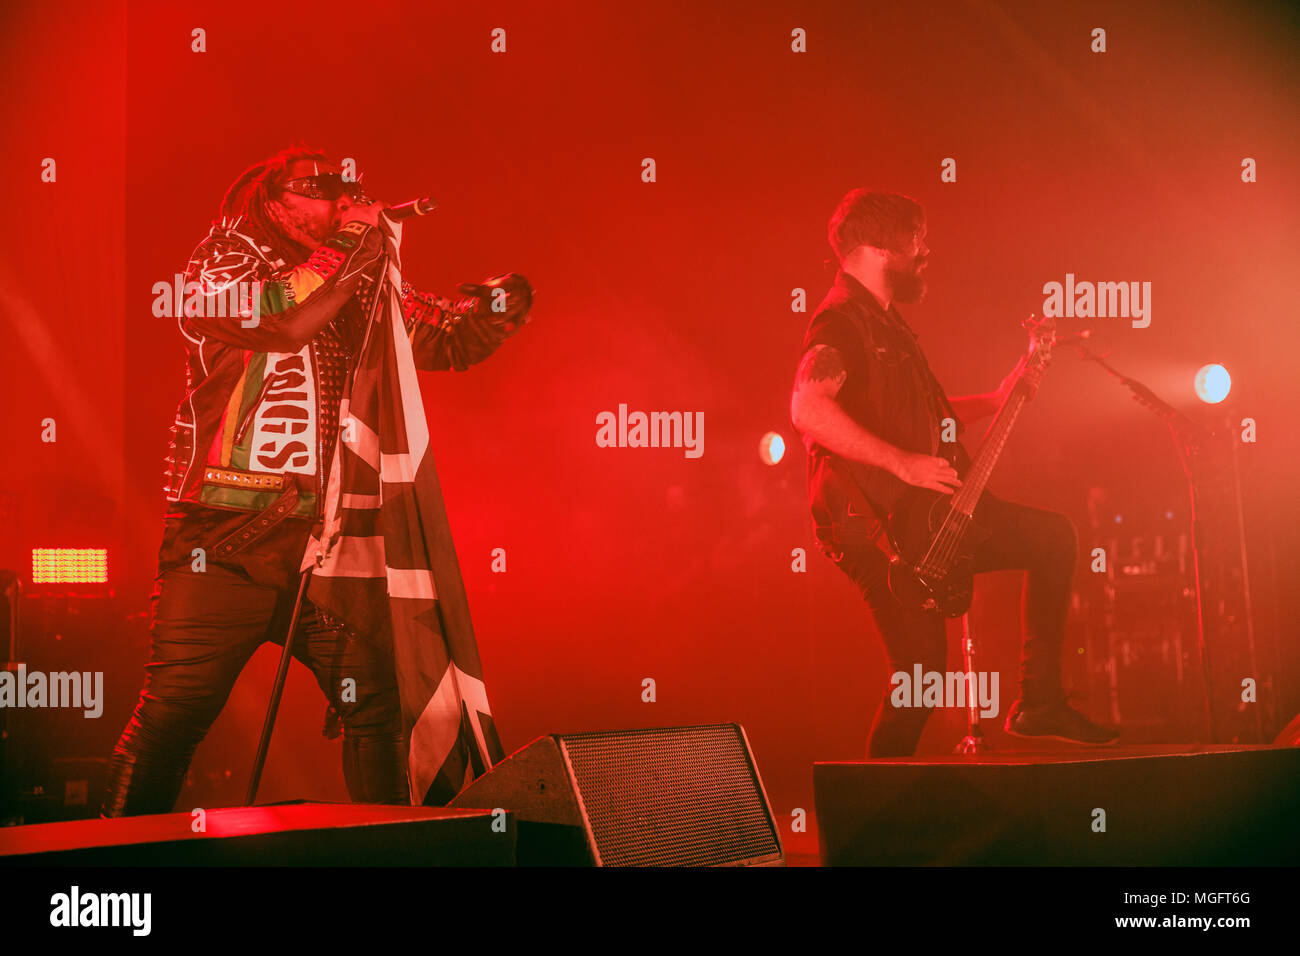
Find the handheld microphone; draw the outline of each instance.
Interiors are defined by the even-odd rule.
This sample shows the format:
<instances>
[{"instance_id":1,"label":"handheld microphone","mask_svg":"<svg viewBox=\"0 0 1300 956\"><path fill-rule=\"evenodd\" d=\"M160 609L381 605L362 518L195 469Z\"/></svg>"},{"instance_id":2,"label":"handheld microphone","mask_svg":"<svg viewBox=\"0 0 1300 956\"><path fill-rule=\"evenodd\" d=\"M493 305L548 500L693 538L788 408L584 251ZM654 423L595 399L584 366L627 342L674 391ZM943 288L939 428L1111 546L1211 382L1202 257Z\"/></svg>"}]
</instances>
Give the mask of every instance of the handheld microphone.
<instances>
[{"instance_id":1,"label":"handheld microphone","mask_svg":"<svg viewBox=\"0 0 1300 956\"><path fill-rule=\"evenodd\" d=\"M423 216L437 208L437 202L429 197L425 197L420 199L409 201L396 206L390 207L384 210L384 215L393 220L403 220L415 216Z\"/></svg>"}]
</instances>

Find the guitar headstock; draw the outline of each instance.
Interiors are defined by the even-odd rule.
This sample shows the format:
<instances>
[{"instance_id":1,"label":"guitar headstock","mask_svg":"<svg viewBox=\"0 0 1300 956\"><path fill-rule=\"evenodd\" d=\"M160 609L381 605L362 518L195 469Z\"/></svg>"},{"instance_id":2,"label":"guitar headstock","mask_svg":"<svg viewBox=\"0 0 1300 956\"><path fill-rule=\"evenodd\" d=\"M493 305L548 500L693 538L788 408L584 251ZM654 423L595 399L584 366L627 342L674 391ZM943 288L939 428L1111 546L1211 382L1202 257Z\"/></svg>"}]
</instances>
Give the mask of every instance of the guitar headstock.
<instances>
[{"instance_id":1,"label":"guitar headstock","mask_svg":"<svg viewBox=\"0 0 1300 956\"><path fill-rule=\"evenodd\" d=\"M1039 369L1044 369L1051 362L1051 350L1056 341L1056 317L1038 317L1032 314L1021 323L1028 333L1030 341L1027 362Z\"/></svg>"}]
</instances>

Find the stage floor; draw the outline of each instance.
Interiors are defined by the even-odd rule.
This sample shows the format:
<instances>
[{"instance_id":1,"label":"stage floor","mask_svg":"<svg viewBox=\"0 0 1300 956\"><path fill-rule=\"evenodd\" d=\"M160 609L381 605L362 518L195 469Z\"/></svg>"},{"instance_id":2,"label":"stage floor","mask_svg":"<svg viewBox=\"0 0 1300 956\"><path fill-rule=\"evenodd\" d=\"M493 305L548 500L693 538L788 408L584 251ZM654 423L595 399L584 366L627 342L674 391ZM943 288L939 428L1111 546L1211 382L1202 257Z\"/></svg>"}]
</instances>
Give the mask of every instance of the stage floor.
<instances>
[{"instance_id":1,"label":"stage floor","mask_svg":"<svg viewBox=\"0 0 1300 956\"><path fill-rule=\"evenodd\" d=\"M514 863L514 820L506 813L498 821L490 810L296 802L284 804L129 817L45 823L0 829L0 864L85 865L509 865Z\"/></svg>"}]
</instances>

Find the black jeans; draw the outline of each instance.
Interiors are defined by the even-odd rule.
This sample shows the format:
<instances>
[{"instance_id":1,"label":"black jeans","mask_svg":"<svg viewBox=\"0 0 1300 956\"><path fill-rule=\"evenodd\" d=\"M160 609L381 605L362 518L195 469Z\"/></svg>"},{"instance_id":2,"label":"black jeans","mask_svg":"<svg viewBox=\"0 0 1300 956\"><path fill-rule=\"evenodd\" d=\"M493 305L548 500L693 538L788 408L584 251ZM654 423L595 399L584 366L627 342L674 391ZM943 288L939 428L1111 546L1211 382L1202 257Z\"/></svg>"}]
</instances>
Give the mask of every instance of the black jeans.
<instances>
[{"instance_id":1,"label":"black jeans","mask_svg":"<svg viewBox=\"0 0 1300 956\"><path fill-rule=\"evenodd\" d=\"M224 705L239 674L254 651L268 638L282 644L297 592L259 586L238 571L210 563L205 572L193 572L188 566L163 573L153 594L152 650L140 699L112 755L102 814L108 817L173 811L191 757ZM341 719L344 734L343 767L349 794L356 803L409 803L393 652L324 623L308 600L303 602L293 655L312 669L324 694Z\"/></svg>"},{"instance_id":2,"label":"black jeans","mask_svg":"<svg viewBox=\"0 0 1300 956\"><path fill-rule=\"evenodd\" d=\"M1061 656L1072 581L1077 555L1077 535L1071 522L1061 514L1009 503L985 493L976 509L976 519L992 536L975 551L975 572L1015 569L1027 570L1022 619L1024 634L1019 685L1024 706L1038 706L1062 701ZM876 544L877 523L868 517L851 517L829 530L819 546L855 582L870 607L885 644L890 676L902 670L910 675L918 662L923 672L946 671L947 649L945 618L933 612L903 607L888 588L888 557ZM930 711L927 707L895 707L890 703L891 685L887 685L872 727L868 749L869 758L913 755Z\"/></svg>"}]
</instances>

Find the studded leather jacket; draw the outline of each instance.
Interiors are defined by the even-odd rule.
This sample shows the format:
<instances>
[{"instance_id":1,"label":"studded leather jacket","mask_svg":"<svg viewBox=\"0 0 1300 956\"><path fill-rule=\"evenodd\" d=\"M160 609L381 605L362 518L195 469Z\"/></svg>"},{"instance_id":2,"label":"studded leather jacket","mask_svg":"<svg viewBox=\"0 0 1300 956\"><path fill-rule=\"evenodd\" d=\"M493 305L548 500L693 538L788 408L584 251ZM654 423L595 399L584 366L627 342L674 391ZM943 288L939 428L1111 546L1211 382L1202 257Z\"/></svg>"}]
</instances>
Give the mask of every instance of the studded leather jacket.
<instances>
[{"instance_id":1,"label":"studded leather jacket","mask_svg":"<svg viewBox=\"0 0 1300 956\"><path fill-rule=\"evenodd\" d=\"M196 248L185 274L184 303L176 309L188 351L186 392L177 409L167 464L165 492L169 502L246 512L267 511L274 503L289 516L319 519L337 432L340 402L353 356L360 347L384 244L378 226L348 222L301 264L294 267L275 257L266 241L243 223L220 223ZM505 275L460 290L465 294L454 301L424 294L403 283L402 306L416 367L423 370L462 370L485 358L528 320L532 289L521 275ZM292 485L295 493L290 501L284 492ZM258 309L250 309L256 293Z\"/></svg>"}]
</instances>

